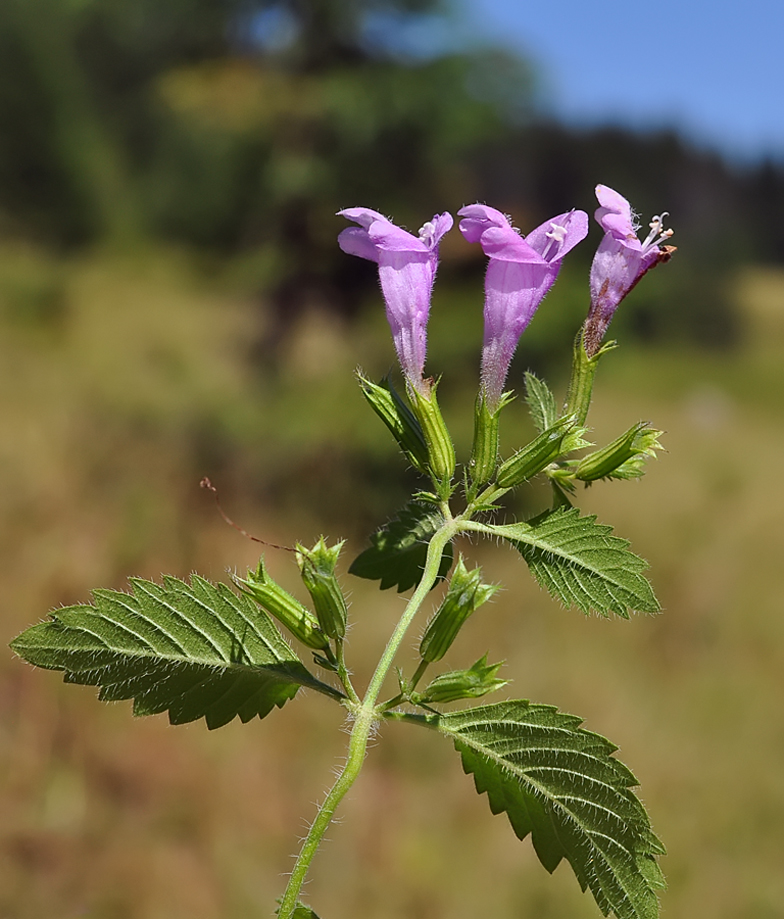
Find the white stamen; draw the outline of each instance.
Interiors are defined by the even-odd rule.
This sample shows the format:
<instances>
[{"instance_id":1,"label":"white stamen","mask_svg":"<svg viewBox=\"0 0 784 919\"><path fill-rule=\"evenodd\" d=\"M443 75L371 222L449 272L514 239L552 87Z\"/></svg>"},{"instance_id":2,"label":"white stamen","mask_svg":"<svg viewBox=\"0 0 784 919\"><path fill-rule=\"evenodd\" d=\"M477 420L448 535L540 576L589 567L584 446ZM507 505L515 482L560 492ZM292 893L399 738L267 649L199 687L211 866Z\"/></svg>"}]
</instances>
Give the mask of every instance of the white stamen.
<instances>
[{"instance_id":1,"label":"white stamen","mask_svg":"<svg viewBox=\"0 0 784 919\"><path fill-rule=\"evenodd\" d=\"M546 259L550 256L554 248L557 252L564 240L567 232L567 226L557 224L551 221L550 225L551 229L545 233L545 237L550 240L542 253L542 257Z\"/></svg>"},{"instance_id":2,"label":"white stamen","mask_svg":"<svg viewBox=\"0 0 784 919\"><path fill-rule=\"evenodd\" d=\"M419 239L427 245L432 247L436 229L434 224L432 221L428 221L419 229Z\"/></svg>"},{"instance_id":3,"label":"white stamen","mask_svg":"<svg viewBox=\"0 0 784 919\"><path fill-rule=\"evenodd\" d=\"M674 230L670 229L664 229L664 218L669 216L669 212L663 212L662 214L654 216L649 224L650 232L642 244L643 252L652 246L657 246L674 235Z\"/></svg>"},{"instance_id":4,"label":"white stamen","mask_svg":"<svg viewBox=\"0 0 784 919\"><path fill-rule=\"evenodd\" d=\"M559 244L563 243L567 230L566 226L559 225L553 222L550 225L552 229L545 234L547 238L554 240Z\"/></svg>"}]
</instances>

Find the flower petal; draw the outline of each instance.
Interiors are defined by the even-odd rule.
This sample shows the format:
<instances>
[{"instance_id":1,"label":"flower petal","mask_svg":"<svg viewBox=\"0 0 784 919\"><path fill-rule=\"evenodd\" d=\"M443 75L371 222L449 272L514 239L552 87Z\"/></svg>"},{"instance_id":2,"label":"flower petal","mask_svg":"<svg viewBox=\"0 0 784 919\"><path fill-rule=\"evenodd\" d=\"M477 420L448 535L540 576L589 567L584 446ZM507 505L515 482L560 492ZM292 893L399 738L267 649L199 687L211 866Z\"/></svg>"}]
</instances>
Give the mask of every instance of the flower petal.
<instances>
[{"instance_id":1,"label":"flower petal","mask_svg":"<svg viewBox=\"0 0 784 919\"><path fill-rule=\"evenodd\" d=\"M385 251L410 252L430 252L430 247L419 238L386 220L374 221L367 232L372 242Z\"/></svg>"},{"instance_id":2,"label":"flower petal","mask_svg":"<svg viewBox=\"0 0 784 919\"><path fill-rule=\"evenodd\" d=\"M361 227L350 227L343 230L338 237L338 243L340 247L345 253L378 262L378 249L375 244L371 241L366 230Z\"/></svg>"},{"instance_id":3,"label":"flower petal","mask_svg":"<svg viewBox=\"0 0 784 919\"><path fill-rule=\"evenodd\" d=\"M341 210L337 212L337 216L342 216L359 224L367 230L372 223L378 220L388 222L386 218L378 212L368 208L360 207L354 207Z\"/></svg>"},{"instance_id":4,"label":"flower petal","mask_svg":"<svg viewBox=\"0 0 784 919\"><path fill-rule=\"evenodd\" d=\"M615 238L627 241L634 248L641 248L634 225L631 207L627 199L609 187L597 184L595 192L600 205L595 212L595 218L605 231L613 234Z\"/></svg>"},{"instance_id":5,"label":"flower petal","mask_svg":"<svg viewBox=\"0 0 784 919\"><path fill-rule=\"evenodd\" d=\"M443 213L434 215L432 219L421 228L419 232L420 239L431 249L435 248L439 243L441 239L452 227L454 222L452 216L448 211Z\"/></svg>"},{"instance_id":6,"label":"flower petal","mask_svg":"<svg viewBox=\"0 0 784 919\"><path fill-rule=\"evenodd\" d=\"M463 207L457 214L464 216L459 225L461 231L468 242L479 242L484 252L488 257L505 261L539 263L543 261L541 255L533 249L520 233L513 228L506 216L496 209L480 204Z\"/></svg>"},{"instance_id":7,"label":"flower petal","mask_svg":"<svg viewBox=\"0 0 784 919\"><path fill-rule=\"evenodd\" d=\"M506 228L510 226L508 219L503 213L491 207L477 203L464 207L458 211L458 216L464 218L460 223L459 228L468 242L473 243L479 242L482 235L486 230L492 227Z\"/></svg>"},{"instance_id":8,"label":"flower petal","mask_svg":"<svg viewBox=\"0 0 784 919\"><path fill-rule=\"evenodd\" d=\"M573 210L553 217L530 232L525 238L526 242L549 262L558 261L588 235L588 214L581 210ZM560 234L555 228L561 228L563 234L561 239L557 239Z\"/></svg>"},{"instance_id":9,"label":"flower petal","mask_svg":"<svg viewBox=\"0 0 784 919\"><path fill-rule=\"evenodd\" d=\"M397 226L374 210L359 207L341 210L339 214L361 225L345 229L339 234L338 241L343 252L374 261L379 265L379 277L393 339L401 366L409 384L419 392L424 388L423 374L426 351L426 332L433 283L437 267L438 256L437 249L439 240L451 227L453 222L450 213L437 214L421 229L419 238Z\"/></svg>"}]
</instances>

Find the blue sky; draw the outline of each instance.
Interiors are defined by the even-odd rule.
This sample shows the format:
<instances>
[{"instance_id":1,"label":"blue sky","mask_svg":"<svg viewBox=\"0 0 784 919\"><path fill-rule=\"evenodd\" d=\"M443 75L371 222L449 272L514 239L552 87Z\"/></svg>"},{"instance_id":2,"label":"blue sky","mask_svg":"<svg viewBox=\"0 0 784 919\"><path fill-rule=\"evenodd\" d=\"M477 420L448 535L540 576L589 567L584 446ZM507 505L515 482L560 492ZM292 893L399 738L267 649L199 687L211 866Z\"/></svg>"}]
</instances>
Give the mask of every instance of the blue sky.
<instances>
[{"instance_id":1,"label":"blue sky","mask_svg":"<svg viewBox=\"0 0 784 919\"><path fill-rule=\"evenodd\" d=\"M541 81L540 96L544 108L575 124L620 123L640 128L675 126L700 145L716 148L736 159L747 160L768 154L784 162L784 2L780 0L715 0L671 0L670 4L626 0L561 0L533 3L522 0L460 0L464 30L475 39L481 36L523 53L536 64Z\"/></svg>"}]
</instances>

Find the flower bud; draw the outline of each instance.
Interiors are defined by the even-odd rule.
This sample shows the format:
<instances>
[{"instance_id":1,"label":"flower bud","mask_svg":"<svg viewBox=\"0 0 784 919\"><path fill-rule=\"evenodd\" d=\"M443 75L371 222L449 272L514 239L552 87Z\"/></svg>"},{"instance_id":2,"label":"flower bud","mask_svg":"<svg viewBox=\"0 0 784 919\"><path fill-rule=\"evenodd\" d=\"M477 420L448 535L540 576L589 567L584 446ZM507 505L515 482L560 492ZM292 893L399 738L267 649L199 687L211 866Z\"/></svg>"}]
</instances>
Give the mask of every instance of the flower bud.
<instances>
[{"instance_id":1,"label":"flower bud","mask_svg":"<svg viewBox=\"0 0 784 919\"><path fill-rule=\"evenodd\" d=\"M236 582L244 592L254 599L265 611L277 619L298 639L311 649L323 649L329 646L329 639L319 627L318 621L302 604L269 577L264 566L262 557L255 572L249 571L246 580L237 578Z\"/></svg>"},{"instance_id":2,"label":"flower bud","mask_svg":"<svg viewBox=\"0 0 784 919\"><path fill-rule=\"evenodd\" d=\"M451 579L447 594L435 615L428 625L420 645L420 656L429 663L438 661L444 656L468 617L480 606L489 600L498 591L498 586L481 583L481 567L468 572L461 556L458 561Z\"/></svg>"},{"instance_id":3,"label":"flower bud","mask_svg":"<svg viewBox=\"0 0 784 919\"><path fill-rule=\"evenodd\" d=\"M417 390L409 390L413 411L421 426L427 447L429 469L435 479L440 482L450 482L454 474L456 462L454 446L439 407L436 396L436 383L431 382L429 394L425 395Z\"/></svg>"},{"instance_id":4,"label":"flower bud","mask_svg":"<svg viewBox=\"0 0 784 919\"><path fill-rule=\"evenodd\" d=\"M336 563L343 544L343 540L331 547L326 546L323 535L311 550L297 544L297 556L303 582L311 596L320 628L330 637L342 639L345 635L347 614L346 602L335 575Z\"/></svg>"},{"instance_id":5,"label":"flower bud","mask_svg":"<svg viewBox=\"0 0 784 919\"><path fill-rule=\"evenodd\" d=\"M575 416L568 416L558 420L554 425L546 430L525 447L501 465L496 481L500 487L511 488L533 477L564 454L588 445L582 438L583 429L575 428Z\"/></svg>"},{"instance_id":6,"label":"flower bud","mask_svg":"<svg viewBox=\"0 0 784 919\"><path fill-rule=\"evenodd\" d=\"M394 388L388 378L384 378L380 384L374 384L360 373L356 374L366 400L390 431L413 466L421 472L427 472L428 464L428 451L423 432L419 422Z\"/></svg>"},{"instance_id":7,"label":"flower bud","mask_svg":"<svg viewBox=\"0 0 784 919\"><path fill-rule=\"evenodd\" d=\"M410 698L413 703L446 703L463 699L481 697L506 685L508 681L496 679L495 675L504 662L491 665L486 664L487 654L466 670L451 671L438 676L428 685L422 693L412 693Z\"/></svg>"},{"instance_id":8,"label":"flower bud","mask_svg":"<svg viewBox=\"0 0 784 919\"><path fill-rule=\"evenodd\" d=\"M657 439L663 433L648 426L648 422L639 422L614 441L605 447L582 458L576 468L574 477L585 482L591 482L605 477L624 478L640 477L643 473L643 465L646 457L655 457L655 451L662 448Z\"/></svg>"}]
</instances>

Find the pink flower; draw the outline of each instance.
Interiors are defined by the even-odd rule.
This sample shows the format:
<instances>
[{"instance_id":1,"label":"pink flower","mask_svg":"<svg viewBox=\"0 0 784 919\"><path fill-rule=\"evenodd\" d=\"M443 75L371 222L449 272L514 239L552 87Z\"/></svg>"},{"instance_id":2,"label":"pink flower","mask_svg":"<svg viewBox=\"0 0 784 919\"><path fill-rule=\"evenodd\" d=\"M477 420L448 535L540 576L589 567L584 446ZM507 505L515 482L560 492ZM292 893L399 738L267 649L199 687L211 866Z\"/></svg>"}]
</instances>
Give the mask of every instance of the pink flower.
<instances>
[{"instance_id":1,"label":"pink flower","mask_svg":"<svg viewBox=\"0 0 784 919\"><path fill-rule=\"evenodd\" d=\"M591 306L584 333L585 348L590 358L597 352L611 320L620 303L647 271L670 258L675 250L673 247L659 244L673 236L673 230L664 230L663 222L666 212L654 217L650 223L650 232L642 243L637 234L638 227L628 201L608 186L597 185L596 195L600 205L595 212L595 218L606 232L592 263L590 277Z\"/></svg>"},{"instance_id":2,"label":"pink flower","mask_svg":"<svg viewBox=\"0 0 784 919\"><path fill-rule=\"evenodd\" d=\"M475 204L460 209L460 230L469 242L479 242L489 259L485 283L484 333L481 379L483 396L491 412L499 405L510 363L522 333L529 324L539 305L556 280L564 255L587 235L588 219L586 212L574 210L554 217L524 237L513 228L505 215L487 205Z\"/></svg>"},{"instance_id":3,"label":"pink flower","mask_svg":"<svg viewBox=\"0 0 784 919\"><path fill-rule=\"evenodd\" d=\"M438 245L443 235L451 229L454 221L449 213L436 215L420 229L419 234L415 236L395 225L378 213L367 208L356 207L342 210L338 214L360 225L340 232L338 243L344 252L377 262L380 282L396 351L406 379L415 390L424 393L423 375L426 352L426 334L432 290L438 263Z\"/></svg>"}]
</instances>

